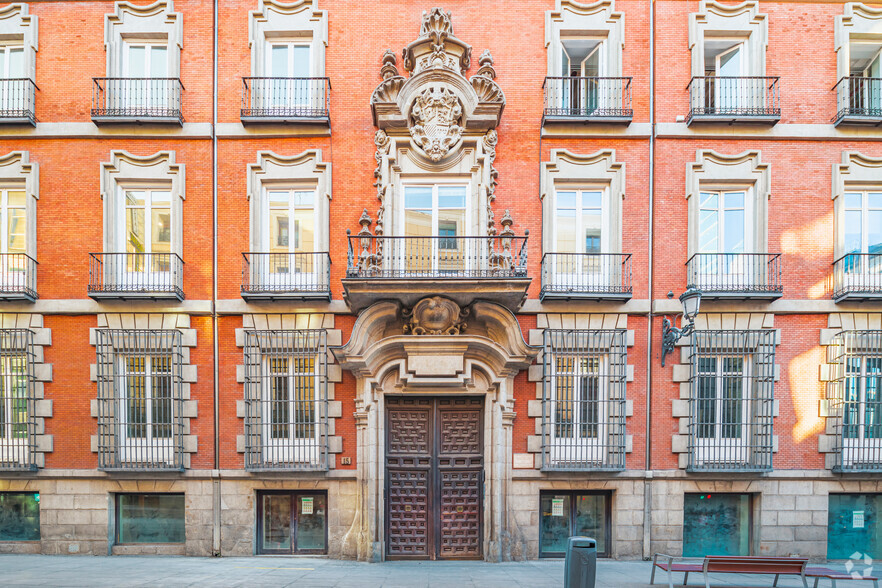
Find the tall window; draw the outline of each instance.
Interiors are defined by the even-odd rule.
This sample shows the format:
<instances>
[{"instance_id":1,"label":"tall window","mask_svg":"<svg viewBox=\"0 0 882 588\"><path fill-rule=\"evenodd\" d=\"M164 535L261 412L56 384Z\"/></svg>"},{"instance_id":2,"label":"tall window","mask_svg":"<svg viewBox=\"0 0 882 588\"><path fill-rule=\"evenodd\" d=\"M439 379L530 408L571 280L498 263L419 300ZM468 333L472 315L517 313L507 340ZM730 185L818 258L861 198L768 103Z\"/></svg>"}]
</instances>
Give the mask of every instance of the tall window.
<instances>
[{"instance_id":1,"label":"tall window","mask_svg":"<svg viewBox=\"0 0 882 588\"><path fill-rule=\"evenodd\" d=\"M128 461L143 461L154 446L171 445L174 422L172 388L172 359L170 355L134 355L122 354L119 359L119 368L122 381L120 403L120 414L124 417L120 429L122 434L124 449Z\"/></svg>"},{"instance_id":2,"label":"tall window","mask_svg":"<svg viewBox=\"0 0 882 588\"><path fill-rule=\"evenodd\" d=\"M24 190L18 189L0 189L0 255L0 283L11 286L17 284L23 284L27 283L23 275L28 271L27 248L26 194Z\"/></svg>"},{"instance_id":3,"label":"tall window","mask_svg":"<svg viewBox=\"0 0 882 588\"><path fill-rule=\"evenodd\" d=\"M730 111L737 108L747 106L752 93L739 78L745 76L746 62L745 55L746 44L743 39L715 39L705 38L704 44L705 52L705 107L722 112Z\"/></svg>"},{"instance_id":4,"label":"tall window","mask_svg":"<svg viewBox=\"0 0 882 588\"><path fill-rule=\"evenodd\" d=\"M561 58L561 76L565 78L562 90L560 94L562 108L576 110L588 114L599 108L602 100L602 83L598 78L605 76L605 43L603 39L574 37L576 38L561 38L562 53Z\"/></svg>"},{"instance_id":5,"label":"tall window","mask_svg":"<svg viewBox=\"0 0 882 588\"><path fill-rule=\"evenodd\" d=\"M882 356L850 356L845 359L846 374L843 404L843 438L847 440L882 440Z\"/></svg>"},{"instance_id":6,"label":"tall window","mask_svg":"<svg viewBox=\"0 0 882 588\"><path fill-rule=\"evenodd\" d=\"M603 229L609 225L608 213L603 190L557 190L556 195L556 214L555 225L556 253L583 253L592 254L609 252L609 233Z\"/></svg>"},{"instance_id":7,"label":"tall window","mask_svg":"<svg viewBox=\"0 0 882 588\"><path fill-rule=\"evenodd\" d=\"M266 427L264 442L267 450L286 461L311 461L311 456L303 449L317 450L316 435L316 386L315 357L268 357L268 388L264 391L266 396L264 420Z\"/></svg>"},{"instance_id":8,"label":"tall window","mask_svg":"<svg viewBox=\"0 0 882 588\"><path fill-rule=\"evenodd\" d=\"M126 251L126 272L152 274L170 271L171 261L172 220L171 215L171 192L166 189L123 189L124 206L120 209L124 217L121 223L126 229L122 235L124 242L120 244L120 249ZM153 276L161 280L161 276Z\"/></svg>"},{"instance_id":9,"label":"tall window","mask_svg":"<svg viewBox=\"0 0 882 588\"><path fill-rule=\"evenodd\" d=\"M554 437L560 440L564 439L580 441L582 446L592 446L597 443L603 418L602 414L601 367L601 358L596 355L585 357L556 357L553 384L553 401Z\"/></svg>"},{"instance_id":10,"label":"tall window","mask_svg":"<svg viewBox=\"0 0 882 588\"><path fill-rule=\"evenodd\" d=\"M29 336L28 331L8 330L0 333L0 468L4 464L10 464L14 466L23 466L30 465L32 434L32 402L27 347Z\"/></svg>"},{"instance_id":11,"label":"tall window","mask_svg":"<svg viewBox=\"0 0 882 588\"><path fill-rule=\"evenodd\" d=\"M723 355L711 357L697 357L698 374L696 423L698 445L697 449L699 461L728 461L739 462L744 460L750 419L749 409L750 385L749 371L750 366L749 359L742 356L730 356Z\"/></svg>"},{"instance_id":12,"label":"tall window","mask_svg":"<svg viewBox=\"0 0 882 588\"><path fill-rule=\"evenodd\" d=\"M118 106L130 108L137 107L166 109L171 105L171 81L167 79L169 75L168 47L165 42L133 41L124 43L123 64L123 78L128 78L117 94L117 98L122 101Z\"/></svg>"},{"instance_id":13,"label":"tall window","mask_svg":"<svg viewBox=\"0 0 882 588\"><path fill-rule=\"evenodd\" d=\"M314 267L314 257L308 254L315 252L315 229L316 223L315 192L311 190L283 189L267 189L266 194L267 210L265 218L267 223L262 235L265 250L272 254L265 270L269 277L280 274L301 273L314 273L318 269Z\"/></svg>"},{"instance_id":14,"label":"tall window","mask_svg":"<svg viewBox=\"0 0 882 588\"><path fill-rule=\"evenodd\" d=\"M466 204L467 186L460 184L438 184L434 185L404 185L404 236L413 238L399 241L396 253L401 269L422 272L448 272L464 270L475 264L476 259L486 252L478 251L478 244L462 239L466 232L467 220L467 209Z\"/></svg>"},{"instance_id":15,"label":"tall window","mask_svg":"<svg viewBox=\"0 0 882 588\"><path fill-rule=\"evenodd\" d=\"M851 77L856 79L852 80L849 87L850 93L848 106L853 109L876 115L882 114L882 45L877 41L852 41L849 45L849 72Z\"/></svg>"},{"instance_id":16,"label":"tall window","mask_svg":"<svg viewBox=\"0 0 882 588\"><path fill-rule=\"evenodd\" d=\"M24 47L20 45L0 45L0 80L22 80L27 77L25 70L25 60ZM0 83L0 111L21 110L30 107L24 91L31 89L22 82L16 82L6 81Z\"/></svg>"},{"instance_id":17,"label":"tall window","mask_svg":"<svg viewBox=\"0 0 882 588\"><path fill-rule=\"evenodd\" d=\"M699 203L698 252L705 255L698 256L695 276L699 285L710 287L723 287L739 284L747 285L762 280L765 273L765 266L748 256L740 255L746 253L753 253L754 245L752 226L753 213L750 190L733 190L731 191L701 191Z\"/></svg>"},{"instance_id":18,"label":"tall window","mask_svg":"<svg viewBox=\"0 0 882 588\"><path fill-rule=\"evenodd\" d=\"M855 191L844 193L845 214L844 222L845 256L843 268L846 285L850 280L847 274L870 275L882 274L882 191ZM853 277L863 283L865 282L858 277ZM851 254L867 254L865 255L849 255Z\"/></svg>"},{"instance_id":19,"label":"tall window","mask_svg":"<svg viewBox=\"0 0 882 588\"><path fill-rule=\"evenodd\" d=\"M302 41L287 41L274 39L267 42L266 61L266 76L272 79L266 80L266 85L258 84L255 88L262 88L263 92L258 91L255 97L261 102L260 107L279 108L297 106L309 107L312 103L314 90L311 86L312 68L311 43Z\"/></svg>"}]
</instances>

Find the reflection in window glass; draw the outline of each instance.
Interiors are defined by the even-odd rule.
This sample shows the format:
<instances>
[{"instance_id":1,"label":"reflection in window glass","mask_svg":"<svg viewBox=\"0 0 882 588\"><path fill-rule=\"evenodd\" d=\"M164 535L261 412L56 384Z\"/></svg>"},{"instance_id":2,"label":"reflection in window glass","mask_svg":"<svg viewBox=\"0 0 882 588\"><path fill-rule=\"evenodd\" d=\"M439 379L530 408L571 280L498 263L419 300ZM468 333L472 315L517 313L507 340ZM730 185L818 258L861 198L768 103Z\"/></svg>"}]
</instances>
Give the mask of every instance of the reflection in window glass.
<instances>
[{"instance_id":1,"label":"reflection in window glass","mask_svg":"<svg viewBox=\"0 0 882 588\"><path fill-rule=\"evenodd\" d=\"M685 494L684 499L683 557L702 557L706 555L749 555L750 525L750 494Z\"/></svg>"},{"instance_id":2,"label":"reflection in window glass","mask_svg":"<svg viewBox=\"0 0 882 588\"><path fill-rule=\"evenodd\" d=\"M572 536L582 536L595 539L599 556L608 556L607 534L610 500L609 493L596 493L573 491L540 493L540 533L539 543L540 557L561 557L565 555L568 539Z\"/></svg>"},{"instance_id":3,"label":"reflection in window glass","mask_svg":"<svg viewBox=\"0 0 882 588\"><path fill-rule=\"evenodd\" d=\"M882 525L879 525L878 518L882 511L882 494L829 494L827 554L828 559L850 559L854 553L858 552L875 559L882 557Z\"/></svg>"},{"instance_id":4,"label":"reflection in window glass","mask_svg":"<svg viewBox=\"0 0 882 588\"><path fill-rule=\"evenodd\" d=\"M181 543L185 541L185 529L184 518L185 502L183 494L118 494L117 499L117 543Z\"/></svg>"},{"instance_id":5,"label":"reflection in window glass","mask_svg":"<svg viewBox=\"0 0 882 588\"><path fill-rule=\"evenodd\" d=\"M0 541L35 541L40 540L40 530L39 509L40 495L36 493L0 493Z\"/></svg>"}]
</instances>

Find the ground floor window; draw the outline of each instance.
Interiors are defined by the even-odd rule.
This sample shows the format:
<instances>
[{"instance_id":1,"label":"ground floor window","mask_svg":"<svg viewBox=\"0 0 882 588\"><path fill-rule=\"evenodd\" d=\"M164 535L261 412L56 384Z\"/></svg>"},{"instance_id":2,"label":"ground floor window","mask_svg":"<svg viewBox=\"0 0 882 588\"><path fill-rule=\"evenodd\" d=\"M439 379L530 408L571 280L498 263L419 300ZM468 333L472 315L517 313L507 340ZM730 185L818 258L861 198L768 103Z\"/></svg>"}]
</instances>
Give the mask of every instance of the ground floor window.
<instances>
[{"instance_id":1,"label":"ground floor window","mask_svg":"<svg viewBox=\"0 0 882 588\"><path fill-rule=\"evenodd\" d=\"M828 530L827 553L828 559L860 559L867 555L874 559L882 558L882 525L877 524L877 518L882 512L882 494L830 494L828 509Z\"/></svg>"},{"instance_id":2,"label":"ground floor window","mask_svg":"<svg viewBox=\"0 0 882 588\"><path fill-rule=\"evenodd\" d=\"M40 530L39 507L40 498L39 493L0 493L0 541L35 541L40 540Z\"/></svg>"},{"instance_id":3,"label":"ground floor window","mask_svg":"<svg viewBox=\"0 0 882 588\"><path fill-rule=\"evenodd\" d=\"M684 557L702 557L708 555L750 555L751 511L752 496L748 494L694 494L686 493L684 497L683 550Z\"/></svg>"},{"instance_id":4,"label":"ground floor window","mask_svg":"<svg viewBox=\"0 0 882 588\"><path fill-rule=\"evenodd\" d=\"M301 553L312 554L323 554L327 552L327 492L300 492L274 491L258 493L258 553L281 554Z\"/></svg>"},{"instance_id":5,"label":"ground floor window","mask_svg":"<svg viewBox=\"0 0 882 588\"><path fill-rule=\"evenodd\" d=\"M574 491L542 491L540 495L540 532L539 553L540 557L565 557L568 538L572 536L586 536L596 540L598 556L605 557L609 556L610 503L611 496L609 492Z\"/></svg>"},{"instance_id":6,"label":"ground floor window","mask_svg":"<svg viewBox=\"0 0 882 588\"><path fill-rule=\"evenodd\" d=\"M184 494L116 494L116 543L121 544L144 543L183 543L185 539L185 524L184 520L185 504Z\"/></svg>"}]
</instances>

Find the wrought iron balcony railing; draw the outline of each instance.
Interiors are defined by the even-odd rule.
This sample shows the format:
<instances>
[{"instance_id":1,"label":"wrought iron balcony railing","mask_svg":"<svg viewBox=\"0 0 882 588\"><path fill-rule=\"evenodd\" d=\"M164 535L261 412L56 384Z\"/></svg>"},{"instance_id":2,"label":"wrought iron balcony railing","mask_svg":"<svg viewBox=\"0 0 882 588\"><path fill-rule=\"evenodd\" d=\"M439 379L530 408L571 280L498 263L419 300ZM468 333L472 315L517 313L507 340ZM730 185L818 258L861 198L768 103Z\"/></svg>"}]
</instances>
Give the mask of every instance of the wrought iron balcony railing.
<instances>
[{"instance_id":1,"label":"wrought iron balcony railing","mask_svg":"<svg viewBox=\"0 0 882 588\"><path fill-rule=\"evenodd\" d=\"M90 253L89 281L88 292L91 298L130 298L165 299L174 298L180 301L184 300L183 285L183 260L176 253Z\"/></svg>"},{"instance_id":2,"label":"wrought iron balcony railing","mask_svg":"<svg viewBox=\"0 0 882 588\"><path fill-rule=\"evenodd\" d=\"M837 302L848 300L882 299L882 253L848 253L834 262L834 279L833 300Z\"/></svg>"},{"instance_id":3,"label":"wrought iron balcony railing","mask_svg":"<svg viewBox=\"0 0 882 588\"><path fill-rule=\"evenodd\" d=\"M349 236L349 247L347 273L348 277L369 278L416 279L424 278L441 279L527 277L527 235L521 236L383 236L364 235Z\"/></svg>"},{"instance_id":4,"label":"wrought iron balcony railing","mask_svg":"<svg viewBox=\"0 0 882 588\"><path fill-rule=\"evenodd\" d=\"M316 298L330 298L330 256L328 252L290 253L262 253L248 252L243 254L243 264L241 294L245 299Z\"/></svg>"},{"instance_id":5,"label":"wrought iron balcony railing","mask_svg":"<svg viewBox=\"0 0 882 588\"><path fill-rule=\"evenodd\" d=\"M780 298L784 292L781 277L780 254L748 253L699 253L693 255L687 262L687 288L699 288L705 297L714 298Z\"/></svg>"},{"instance_id":6,"label":"wrought iron balcony railing","mask_svg":"<svg viewBox=\"0 0 882 588\"><path fill-rule=\"evenodd\" d=\"M25 253L9 253L0 255L0 300L25 300L34 301L38 298L36 286L37 261Z\"/></svg>"},{"instance_id":7,"label":"wrought iron balcony railing","mask_svg":"<svg viewBox=\"0 0 882 588\"><path fill-rule=\"evenodd\" d=\"M330 92L331 84L327 77L311 78L244 77L241 116L242 122L327 122L329 117Z\"/></svg>"},{"instance_id":8,"label":"wrought iron balcony railing","mask_svg":"<svg viewBox=\"0 0 882 588\"><path fill-rule=\"evenodd\" d=\"M832 121L835 126L844 123L882 125L882 78L868 78L856 76L842 77L832 89L837 92L837 112Z\"/></svg>"},{"instance_id":9,"label":"wrought iron balcony railing","mask_svg":"<svg viewBox=\"0 0 882 588\"><path fill-rule=\"evenodd\" d=\"M542 259L542 285L539 299L555 298L630 299L632 294L631 276L631 255L612 253L607 254L559 253L545 253Z\"/></svg>"},{"instance_id":10,"label":"wrought iron balcony railing","mask_svg":"<svg viewBox=\"0 0 882 588\"><path fill-rule=\"evenodd\" d=\"M630 122L633 116L631 104L631 77L598 77L571 76L567 77L546 77L543 84L544 96L544 119L578 119L595 120L599 122Z\"/></svg>"},{"instance_id":11,"label":"wrought iron balcony railing","mask_svg":"<svg viewBox=\"0 0 882 588\"><path fill-rule=\"evenodd\" d=\"M182 105L182 92L184 88L179 78L93 78L93 95L91 116L94 123L145 122L183 124Z\"/></svg>"},{"instance_id":12,"label":"wrought iron balcony railing","mask_svg":"<svg viewBox=\"0 0 882 588\"><path fill-rule=\"evenodd\" d=\"M690 108L686 124L696 121L716 122L721 121L762 122L773 123L778 121L781 115L778 85L778 77L770 76L728 77L716 76L694 76L687 88L690 96Z\"/></svg>"},{"instance_id":13,"label":"wrought iron balcony railing","mask_svg":"<svg viewBox=\"0 0 882 588\"><path fill-rule=\"evenodd\" d=\"M12 79L0 79L0 124L36 124L35 109L35 92L38 88L33 80L26 78L14 78Z\"/></svg>"}]
</instances>

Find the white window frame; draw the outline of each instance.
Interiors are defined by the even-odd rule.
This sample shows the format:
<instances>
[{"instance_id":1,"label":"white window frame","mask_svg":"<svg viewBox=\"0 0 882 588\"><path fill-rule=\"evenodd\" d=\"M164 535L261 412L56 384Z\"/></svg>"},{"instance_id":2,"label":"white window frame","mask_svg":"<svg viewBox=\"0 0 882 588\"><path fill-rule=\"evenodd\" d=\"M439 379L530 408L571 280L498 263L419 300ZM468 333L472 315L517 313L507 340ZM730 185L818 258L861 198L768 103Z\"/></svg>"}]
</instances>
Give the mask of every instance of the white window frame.
<instances>
[{"instance_id":1,"label":"white window frame","mask_svg":"<svg viewBox=\"0 0 882 588\"><path fill-rule=\"evenodd\" d=\"M695 412L693 416L696 420L693 424L696 429L695 435L694 460L697 465L721 462L732 463L744 463L749 459L750 441L753 424L753 417L751 410L752 391L751 387L753 363L751 355L729 354L700 355L696 360L696 377L699 381L695 384L694 392ZM734 377L724 372L722 360L739 358L743 361L740 378L742 383L741 396L741 419L740 423L741 433L740 437L722 437L722 427L735 425L735 423L723 423L724 403L732 401L723 398L725 380ZM713 377L714 387L714 424L696 422L701 403L711 398L699 398L700 379ZM703 359L714 359L715 365L713 373L698 371L698 363ZM714 437L701 437L698 428L702 426L713 426Z\"/></svg>"},{"instance_id":2,"label":"white window frame","mask_svg":"<svg viewBox=\"0 0 882 588\"><path fill-rule=\"evenodd\" d=\"M118 225L116 251L125 255L124 262L115 267L111 264L111 272L116 271L117 275L114 279L120 279L119 284L138 285L152 288L174 288L175 242L176 221L175 217L174 194L171 186L128 184L118 184ZM170 221L169 262L169 269L165 271L157 271L153 269L155 258L151 255L153 251L144 251L145 256L144 271L128 270L129 255L140 255L127 252L128 234L126 227L126 214L129 209L125 194L130 191L138 191L147 192L149 196L145 201L144 211L145 227L145 249L150 249L152 244L152 196L153 192L169 192L168 208Z\"/></svg>"},{"instance_id":3,"label":"white window frame","mask_svg":"<svg viewBox=\"0 0 882 588\"><path fill-rule=\"evenodd\" d=\"M697 253L706 254L734 255L731 259L722 257L722 262L713 258L706 264L702 262L700 269L708 270L695 273L698 284L719 284L721 279L746 286L755 283L757 279L764 275L760 270L763 266L756 269L746 256L738 256L737 253L752 254L757 249L754 233L755 214L753 189L749 187L717 187L713 188L702 188L699 193L696 230L699 234L697 238ZM704 251L701 247L701 219L702 211L711 209L703 208L702 203L705 194L716 194L718 203L715 211L717 215L717 246L715 251ZM744 219L743 236L744 247L742 252L724 251L722 245L725 240L725 213L732 210L742 210ZM743 193L743 208L729 208L725 206L725 195Z\"/></svg>"},{"instance_id":4,"label":"white window frame","mask_svg":"<svg viewBox=\"0 0 882 588\"><path fill-rule=\"evenodd\" d=\"M609 370L609 358L607 354L599 353L592 353L585 355L577 355L555 352L551 360L552 374L551 383L550 424L551 430L549 435L550 445L549 458L552 463L571 462L591 462L604 463L608 446L608 415L609 393L608 378L603 377ZM591 378L595 378L597 383L597 411L596 422L582 420L579 408L589 400L580 401L575 395L583 393L583 383L588 383ZM572 378L574 399L565 401L558 399L558 378ZM573 404L571 422L557 423L558 404L565 403ZM559 372L558 367L558 359L573 357L574 372ZM596 436L581 435L580 430L583 425L596 426ZM559 436L557 430L559 425L572 427L573 434L569 436ZM597 366L595 371L585 370L583 362L596 360ZM589 388L585 386L584 391L586 396Z\"/></svg>"},{"instance_id":5,"label":"white window frame","mask_svg":"<svg viewBox=\"0 0 882 588\"><path fill-rule=\"evenodd\" d=\"M874 359L882 362L882 356L876 355L858 355L845 358L845 376L842 402L843 409L841 427L857 427L857 435L853 437L846 437L844 429L841 437L842 447L842 465L847 466L870 462L877 463L882 450L882 435L874 438L866 436L866 426L873 426L882 429L882 422L868 425L866 421L867 414L866 395L869 377L867 365L869 359ZM849 404L857 404L857 423L845 423L846 414ZM853 379L857 382L857 400L847 400L849 381ZM849 365L849 359L859 359L859 368L855 374ZM882 395L882 371L873 376L879 379L877 396ZM875 402L882 403L882 397Z\"/></svg>"},{"instance_id":6,"label":"white window frame","mask_svg":"<svg viewBox=\"0 0 882 588\"><path fill-rule=\"evenodd\" d=\"M31 225L27 201L28 195L25 185L16 186L0 184L0 254L10 255L8 230L9 220L9 192L21 192L24 196L24 202L22 206L13 208L24 210L24 216L23 220L25 230L24 251L14 253L30 256L28 249L31 238ZM28 259L17 257L5 257L0 264L0 283L11 286L20 286L27 283L27 273L29 269Z\"/></svg>"},{"instance_id":7,"label":"white window frame","mask_svg":"<svg viewBox=\"0 0 882 588\"><path fill-rule=\"evenodd\" d=\"M606 254L611 253L611 238L609 186L599 186L583 185L571 187L559 185L554 189L553 232L556 236L559 229L559 215L560 205L559 192L576 192L576 207L575 234L578 252L559 252L555 241L554 252L560 254L575 253L569 260L583 259L583 263L567 263L566 258L560 255L552 256L553 261L552 274L557 282L568 284L579 284L589 288L609 286L613 276L620 276L620 268L613 268L612 264L620 264L620 259ZM597 257L586 255L585 232L582 213L584 193L597 193L601 194L601 255Z\"/></svg>"},{"instance_id":8,"label":"white window frame","mask_svg":"<svg viewBox=\"0 0 882 588\"><path fill-rule=\"evenodd\" d=\"M259 91L255 93L252 88L252 108L265 108L316 107L313 102L321 97L314 92L310 79L315 77L315 69L316 65L313 58L314 47L311 40L298 40L281 37L267 37L265 41L265 74L267 78L271 78L272 66L273 46L286 46L288 55L287 74L280 79L290 78L283 82L272 79L265 80L269 87L261 86ZM309 71L307 80L294 80L295 59L294 47L308 47L309 53L307 60ZM324 105L317 105L320 109Z\"/></svg>"},{"instance_id":9,"label":"white window frame","mask_svg":"<svg viewBox=\"0 0 882 588\"><path fill-rule=\"evenodd\" d=\"M315 187L291 185L262 185L261 226L260 237L261 251L270 254L271 247L270 243L272 231L271 222L272 218L269 193L274 192L288 192L289 244L288 248L289 260L289 273L283 273L270 271L275 265L270 263L260 264L254 270L256 283L282 285L290 282L290 273L298 274L297 281L298 285L316 285L323 279L320 264L316 262L316 255L309 257L307 261L307 267L311 267L312 271L303 272L296 268L297 257L293 256L295 228L294 221L294 210L305 210L306 207L297 207L294 203L294 194L298 192L309 192L314 196L312 205L314 234L312 253L316 253L316 245L319 228L319 216L317 204L318 193Z\"/></svg>"},{"instance_id":10,"label":"white window frame","mask_svg":"<svg viewBox=\"0 0 882 588\"><path fill-rule=\"evenodd\" d=\"M19 353L12 353L0 355L0 377L3 381L3 395L0 400L3 404L3 423L4 429L0 438L0 461L27 464L29 460L29 447L31 440L31 434L29 420L31 415L27 414L31 403L29 386L30 370L27 352L23 350ZM13 437L12 431L14 423L13 418L13 405L14 399L11 394L15 381L23 378L25 393L23 399L25 403L26 419L24 425L26 430L24 438ZM22 359L23 371L19 372L12 372L13 359Z\"/></svg>"},{"instance_id":11,"label":"white window frame","mask_svg":"<svg viewBox=\"0 0 882 588\"><path fill-rule=\"evenodd\" d=\"M129 81L121 81L122 86L117 86L112 99L118 103L114 106L123 108L142 107L154 109L166 109L170 107L173 82L169 81L171 67L169 62L171 51L167 40L141 39L122 39L122 50L121 77ZM163 78L155 78L151 74L151 69L154 47L161 47L165 49L166 61L164 67L166 74ZM134 47L143 47L145 51L145 70L142 75L132 76L130 51ZM151 82L152 78L158 81Z\"/></svg>"},{"instance_id":12,"label":"white window frame","mask_svg":"<svg viewBox=\"0 0 882 588\"><path fill-rule=\"evenodd\" d=\"M439 270L439 253L438 214L440 210L448 210L438 208L438 187L443 186L447 187L458 186L463 186L465 195L464 207L465 215L464 224L465 234L456 237L465 237L472 236L472 208L470 200L471 192L471 182L460 178L438 179L424 180L410 179L401 181L400 211L397 216L399 227L398 235L404 236L406 225L406 191L408 187L424 187L428 186L432 188L432 228L431 232L432 242L432 275L442 275L443 270ZM398 263L397 271L403 273L407 270L405 266L408 256L406 252L407 239L396 239L389 242L394 246L387 248L388 254L394 255ZM472 258L472 254L479 254L475 251L466 251L463 267L450 271L469 271L477 260ZM480 255L487 255L490 253L481 248ZM396 245L400 249L396 252L391 251Z\"/></svg>"},{"instance_id":13,"label":"white window frame","mask_svg":"<svg viewBox=\"0 0 882 588\"><path fill-rule=\"evenodd\" d=\"M322 458L320 412L319 400L321 379L316 371L320 360L317 355L312 357L312 371L306 372L296 371L298 360L305 361L307 357L296 354L285 356L261 357L262 368L268 377L262 379L261 394L261 435L262 453L268 461L319 464ZM289 436L282 438L274 437L272 433L274 426L272 411L273 407L272 390L275 383L280 377L287 382L288 401L286 401L289 419L285 424L289 429ZM312 388L313 394L312 403L313 419L308 423L298 423L295 416L297 412L296 385L299 378L305 379L312 378ZM297 436L297 425L312 427L313 436ZM286 362L286 368L284 372L273 371L273 361L282 360Z\"/></svg>"},{"instance_id":14,"label":"white window frame","mask_svg":"<svg viewBox=\"0 0 882 588\"><path fill-rule=\"evenodd\" d=\"M133 353L122 351L116 351L116 358L118 374L117 407L118 447L121 462L158 462L164 458L169 463L175 463L175 444L177 420L174 386L175 362L174 351L170 348L167 355L156 353ZM129 392L129 377L144 377L145 423L135 423L145 428L146 437L134 437L129 435L128 405L130 401ZM153 429L157 424L153 422L153 405L155 401L154 386L154 378L167 377L169 384L169 395L168 400L170 407L169 436L165 438L154 436ZM168 374L160 377L153 368L153 361L161 357L168 360ZM144 372L130 372L127 363L128 358L141 358L144 362Z\"/></svg>"},{"instance_id":15,"label":"white window frame","mask_svg":"<svg viewBox=\"0 0 882 588\"><path fill-rule=\"evenodd\" d=\"M853 254L870 254L868 238L870 225L869 220L869 211L882 211L882 207L878 208L869 206L869 193L882 194L882 186L874 187L847 187L842 196L843 245L846 245L845 240L846 233L845 226L848 212L858 210L861 214L861 242L859 251L847 251L843 249L843 257ZM854 271L847 266L851 265L845 261L837 279L843 287L855 286L861 287L876 280L876 276L882 271L882 264L871 265L868 258L858 257L857 267ZM855 194L859 194L861 198L861 205L860 209L848 206L848 196Z\"/></svg>"},{"instance_id":16,"label":"white window frame","mask_svg":"<svg viewBox=\"0 0 882 588\"><path fill-rule=\"evenodd\" d=\"M560 38L561 58L561 71L567 71L561 75L565 78L571 78L571 72L573 68L572 59L566 49L566 42L573 40L598 41L597 46L578 64L580 77L587 77L585 71L585 65L589 58L596 53L598 61L598 73L596 77L601 78L606 77L607 65L607 38L592 36L564 36ZM581 86L566 88L562 87L560 94L561 108L566 109L571 108L571 98L574 94L579 100L578 109L588 112L588 102L587 81L584 93ZM597 88L595 109L605 109L609 98L608 88L602 83L598 83ZM565 68L562 60L565 55L567 62Z\"/></svg>"}]
</instances>

